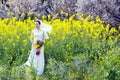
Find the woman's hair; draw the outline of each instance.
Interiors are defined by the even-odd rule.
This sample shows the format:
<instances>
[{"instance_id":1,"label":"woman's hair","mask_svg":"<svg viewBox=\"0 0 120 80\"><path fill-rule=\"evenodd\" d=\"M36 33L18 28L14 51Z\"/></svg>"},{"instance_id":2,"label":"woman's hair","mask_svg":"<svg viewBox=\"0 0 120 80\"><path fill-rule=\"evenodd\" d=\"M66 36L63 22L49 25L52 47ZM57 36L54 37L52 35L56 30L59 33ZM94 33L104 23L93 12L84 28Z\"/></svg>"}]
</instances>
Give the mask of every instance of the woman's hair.
<instances>
[{"instance_id":1,"label":"woman's hair","mask_svg":"<svg viewBox=\"0 0 120 80\"><path fill-rule=\"evenodd\" d=\"M40 20L37 20L35 21L39 23L39 26L41 24Z\"/></svg>"}]
</instances>

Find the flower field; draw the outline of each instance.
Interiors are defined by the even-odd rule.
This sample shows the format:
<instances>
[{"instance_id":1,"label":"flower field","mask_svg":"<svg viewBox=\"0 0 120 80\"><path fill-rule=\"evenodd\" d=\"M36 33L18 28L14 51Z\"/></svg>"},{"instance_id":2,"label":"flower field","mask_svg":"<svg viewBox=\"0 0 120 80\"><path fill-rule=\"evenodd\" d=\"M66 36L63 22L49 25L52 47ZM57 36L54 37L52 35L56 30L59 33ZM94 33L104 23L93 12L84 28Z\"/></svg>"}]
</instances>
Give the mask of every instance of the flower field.
<instances>
[{"instance_id":1,"label":"flower field","mask_svg":"<svg viewBox=\"0 0 120 80\"><path fill-rule=\"evenodd\" d=\"M45 51L45 68L44 73L40 77L35 74L33 68L29 69L18 69L14 67L20 66L25 63L29 55L29 54L31 47L30 37L31 31L35 28L34 24L34 20L30 20L30 18L24 21L18 20L17 21L15 17L12 18L0 19L0 72L0 80L25 80L29 78L29 80L120 80L120 36L119 32L120 28L117 30L114 28L110 28L109 24L105 26L103 25L103 21L98 18L100 17L96 17L94 21L92 16L89 16L85 18L81 15L79 16L80 20L76 20L73 18L77 15L73 15L68 19L61 20L54 17L50 20L46 20L46 17L43 17L42 21L52 26L52 33L48 35L50 38L45 41L45 47L44 45Z\"/></svg>"}]
</instances>

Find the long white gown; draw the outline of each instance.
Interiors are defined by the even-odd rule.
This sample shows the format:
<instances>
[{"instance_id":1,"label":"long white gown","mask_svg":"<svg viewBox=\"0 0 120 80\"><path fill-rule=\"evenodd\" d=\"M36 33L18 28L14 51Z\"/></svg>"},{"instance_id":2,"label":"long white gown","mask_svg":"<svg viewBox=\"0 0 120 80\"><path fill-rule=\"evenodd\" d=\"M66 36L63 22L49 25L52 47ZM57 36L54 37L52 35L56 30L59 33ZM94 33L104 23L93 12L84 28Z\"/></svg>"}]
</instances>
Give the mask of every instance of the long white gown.
<instances>
[{"instance_id":1,"label":"long white gown","mask_svg":"<svg viewBox=\"0 0 120 80\"><path fill-rule=\"evenodd\" d=\"M32 43L31 51L29 56L28 59L24 65L31 66L32 66L36 69L37 73L37 75L41 75L43 73L44 69L45 60L44 59L44 45L40 50L40 54L38 55L36 55L36 50L35 45L34 47ZM36 42L38 40L42 40L43 34L43 30L38 30L40 31L36 30L32 30L32 34L33 33L35 37L34 36L33 42Z\"/></svg>"},{"instance_id":2,"label":"long white gown","mask_svg":"<svg viewBox=\"0 0 120 80\"><path fill-rule=\"evenodd\" d=\"M40 50L40 54L38 55L36 55L36 49L34 45L32 44L31 50L27 61L23 64L23 66L27 66L26 65L30 67L31 66L32 66L36 69L37 73L37 75L42 75L42 74L44 71L45 60L44 59L44 45ZM47 39L49 39L48 32L50 34L52 30L52 26L49 25L42 22L41 21L41 26L40 24L41 30L39 31L35 29L36 30L32 30L32 32L35 36L33 40L33 42L36 42L38 40L42 40L43 34L43 30L45 34L44 33L44 38Z\"/></svg>"}]
</instances>

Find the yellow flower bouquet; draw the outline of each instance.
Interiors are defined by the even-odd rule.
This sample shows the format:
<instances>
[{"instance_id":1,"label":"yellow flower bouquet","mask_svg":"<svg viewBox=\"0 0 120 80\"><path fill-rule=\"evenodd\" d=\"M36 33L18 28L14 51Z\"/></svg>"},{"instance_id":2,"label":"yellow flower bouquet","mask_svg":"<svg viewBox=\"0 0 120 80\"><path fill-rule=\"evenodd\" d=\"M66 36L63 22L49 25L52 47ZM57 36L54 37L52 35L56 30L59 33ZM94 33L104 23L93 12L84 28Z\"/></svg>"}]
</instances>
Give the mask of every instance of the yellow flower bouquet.
<instances>
[{"instance_id":1,"label":"yellow flower bouquet","mask_svg":"<svg viewBox=\"0 0 120 80\"><path fill-rule=\"evenodd\" d=\"M43 42L39 40L38 40L35 45L36 51L36 55L39 55L40 53L40 49L44 44L44 42Z\"/></svg>"}]
</instances>

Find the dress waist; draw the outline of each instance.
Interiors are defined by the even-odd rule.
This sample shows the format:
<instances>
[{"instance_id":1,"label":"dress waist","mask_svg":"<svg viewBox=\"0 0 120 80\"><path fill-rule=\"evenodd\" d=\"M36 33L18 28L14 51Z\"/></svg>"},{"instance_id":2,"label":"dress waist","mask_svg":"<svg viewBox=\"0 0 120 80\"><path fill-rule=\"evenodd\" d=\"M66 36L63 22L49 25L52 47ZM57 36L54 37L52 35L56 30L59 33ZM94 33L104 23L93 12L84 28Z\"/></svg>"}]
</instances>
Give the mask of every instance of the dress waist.
<instances>
[{"instance_id":1,"label":"dress waist","mask_svg":"<svg viewBox=\"0 0 120 80\"><path fill-rule=\"evenodd\" d=\"M34 42L38 41L38 40L42 41L42 39L34 39Z\"/></svg>"}]
</instances>

